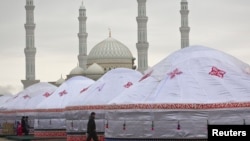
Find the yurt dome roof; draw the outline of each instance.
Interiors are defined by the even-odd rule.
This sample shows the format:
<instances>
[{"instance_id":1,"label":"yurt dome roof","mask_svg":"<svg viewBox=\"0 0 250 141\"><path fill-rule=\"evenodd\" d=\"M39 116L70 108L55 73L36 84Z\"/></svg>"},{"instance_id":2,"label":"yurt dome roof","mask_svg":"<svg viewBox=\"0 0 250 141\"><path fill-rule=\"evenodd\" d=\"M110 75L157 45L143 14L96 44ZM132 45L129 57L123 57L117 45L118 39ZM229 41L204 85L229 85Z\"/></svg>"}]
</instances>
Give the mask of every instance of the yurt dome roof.
<instances>
[{"instance_id":1,"label":"yurt dome roof","mask_svg":"<svg viewBox=\"0 0 250 141\"><path fill-rule=\"evenodd\" d=\"M218 50L202 46L192 46L176 51L164 59L148 70L147 70L144 78L138 85L128 92L124 91L125 94L111 101L111 104L128 103L212 103L243 102L250 101L250 75L248 71L249 65L230 55Z\"/></svg>"}]
</instances>

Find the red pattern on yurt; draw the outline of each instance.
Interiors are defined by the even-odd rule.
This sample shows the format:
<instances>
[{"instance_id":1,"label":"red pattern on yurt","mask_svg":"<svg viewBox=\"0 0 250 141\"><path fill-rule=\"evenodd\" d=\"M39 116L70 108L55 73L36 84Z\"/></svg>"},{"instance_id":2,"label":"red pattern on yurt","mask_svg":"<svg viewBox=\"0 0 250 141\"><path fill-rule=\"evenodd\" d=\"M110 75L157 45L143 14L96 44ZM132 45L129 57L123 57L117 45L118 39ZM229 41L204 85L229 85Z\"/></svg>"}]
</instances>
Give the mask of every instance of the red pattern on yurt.
<instances>
[{"instance_id":1,"label":"red pattern on yurt","mask_svg":"<svg viewBox=\"0 0 250 141\"><path fill-rule=\"evenodd\" d=\"M125 109L201 109L199 110L206 109L213 109L232 108L250 108L250 102L234 102L230 103L220 103L200 104L198 103L194 104L190 103L176 104L130 104L110 105L98 105L78 106L70 106L63 109L57 108L59 109L43 109L33 110L29 109L25 110L17 110L5 111L1 111L0 113L7 114L15 113L20 112L24 112L22 113L29 112L61 112L75 110L111 110L116 109L114 110Z\"/></svg>"},{"instance_id":2,"label":"red pattern on yurt","mask_svg":"<svg viewBox=\"0 0 250 141\"><path fill-rule=\"evenodd\" d=\"M87 88L83 88L80 92L81 93L85 92L89 87L85 87Z\"/></svg>"},{"instance_id":3,"label":"red pattern on yurt","mask_svg":"<svg viewBox=\"0 0 250 141\"><path fill-rule=\"evenodd\" d=\"M48 97L51 95L49 92L47 92L42 95L47 98Z\"/></svg>"},{"instance_id":4,"label":"red pattern on yurt","mask_svg":"<svg viewBox=\"0 0 250 141\"><path fill-rule=\"evenodd\" d=\"M96 89L98 89L98 91L101 91L103 88L105 84L104 82L103 84L97 87Z\"/></svg>"},{"instance_id":5,"label":"red pattern on yurt","mask_svg":"<svg viewBox=\"0 0 250 141\"><path fill-rule=\"evenodd\" d=\"M218 69L218 68L213 66L211 69L212 70L208 73L211 75L214 75L219 77L222 78L224 77L224 75L226 72L222 70Z\"/></svg>"},{"instance_id":6,"label":"red pattern on yurt","mask_svg":"<svg viewBox=\"0 0 250 141\"><path fill-rule=\"evenodd\" d=\"M60 94L58 95L62 96L68 93L66 92L68 91L64 90L58 93Z\"/></svg>"},{"instance_id":7,"label":"red pattern on yurt","mask_svg":"<svg viewBox=\"0 0 250 141\"><path fill-rule=\"evenodd\" d=\"M134 84L132 82L128 82L123 86L126 88L128 88Z\"/></svg>"},{"instance_id":8,"label":"red pattern on yurt","mask_svg":"<svg viewBox=\"0 0 250 141\"><path fill-rule=\"evenodd\" d=\"M105 128L109 128L108 120L106 124L105 123Z\"/></svg>"},{"instance_id":9,"label":"red pattern on yurt","mask_svg":"<svg viewBox=\"0 0 250 141\"><path fill-rule=\"evenodd\" d=\"M168 74L170 77L170 79L174 78L176 75L179 75L183 73L184 72L179 71L177 67L176 69L169 73Z\"/></svg>"},{"instance_id":10,"label":"red pattern on yurt","mask_svg":"<svg viewBox=\"0 0 250 141\"><path fill-rule=\"evenodd\" d=\"M66 107L65 111L78 110L107 110L132 109L202 109L212 109L231 108L249 108L250 106L250 102L237 102L235 103L214 103L206 104L198 103L194 104L190 103L177 104L179 103L173 104L122 104L116 105L97 105L79 106L74 106Z\"/></svg>"},{"instance_id":11,"label":"red pattern on yurt","mask_svg":"<svg viewBox=\"0 0 250 141\"><path fill-rule=\"evenodd\" d=\"M67 141L86 141L87 137L86 135L67 135ZM104 135L98 135L98 141L104 141Z\"/></svg>"},{"instance_id":12,"label":"red pattern on yurt","mask_svg":"<svg viewBox=\"0 0 250 141\"><path fill-rule=\"evenodd\" d=\"M152 69L151 71L144 75L139 81L140 82L145 79L149 77L149 75L150 77L153 71Z\"/></svg>"},{"instance_id":13,"label":"red pattern on yurt","mask_svg":"<svg viewBox=\"0 0 250 141\"><path fill-rule=\"evenodd\" d=\"M65 137L66 139L67 134L66 136L66 131L34 131L34 136L37 137Z\"/></svg>"},{"instance_id":14,"label":"red pattern on yurt","mask_svg":"<svg viewBox=\"0 0 250 141\"><path fill-rule=\"evenodd\" d=\"M24 99L30 98L30 96L28 95L23 96Z\"/></svg>"}]
</instances>

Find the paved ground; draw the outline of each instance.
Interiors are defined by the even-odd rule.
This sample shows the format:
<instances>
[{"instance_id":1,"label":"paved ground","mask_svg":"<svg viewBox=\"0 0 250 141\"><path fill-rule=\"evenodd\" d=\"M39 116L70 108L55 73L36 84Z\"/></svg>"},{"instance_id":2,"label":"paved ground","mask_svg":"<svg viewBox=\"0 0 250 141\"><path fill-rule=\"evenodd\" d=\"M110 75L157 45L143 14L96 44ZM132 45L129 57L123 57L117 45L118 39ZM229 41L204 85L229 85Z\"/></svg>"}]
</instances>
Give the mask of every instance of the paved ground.
<instances>
[{"instance_id":1,"label":"paved ground","mask_svg":"<svg viewBox=\"0 0 250 141\"><path fill-rule=\"evenodd\" d=\"M67 141L64 139L45 139L43 140L36 140L39 141ZM5 138L0 137L0 141L15 141L13 140L9 140Z\"/></svg>"},{"instance_id":2,"label":"paved ground","mask_svg":"<svg viewBox=\"0 0 250 141\"><path fill-rule=\"evenodd\" d=\"M3 138L0 137L0 141L13 141L11 140L10 140Z\"/></svg>"}]
</instances>

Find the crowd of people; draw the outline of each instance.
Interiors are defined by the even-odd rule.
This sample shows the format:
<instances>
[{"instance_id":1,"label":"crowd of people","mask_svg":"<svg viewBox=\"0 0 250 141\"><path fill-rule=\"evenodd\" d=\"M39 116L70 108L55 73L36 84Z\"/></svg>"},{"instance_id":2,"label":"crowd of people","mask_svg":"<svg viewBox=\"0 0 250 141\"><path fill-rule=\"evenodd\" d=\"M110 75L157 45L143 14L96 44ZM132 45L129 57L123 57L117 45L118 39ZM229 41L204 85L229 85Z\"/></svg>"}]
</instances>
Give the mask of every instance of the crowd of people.
<instances>
[{"instance_id":1,"label":"crowd of people","mask_svg":"<svg viewBox=\"0 0 250 141\"><path fill-rule=\"evenodd\" d=\"M27 135L29 135L29 130L30 126L29 125L29 121L28 116L23 116L21 119L21 124L18 120L17 123L17 129L16 127L17 131L16 131L18 136Z\"/></svg>"}]
</instances>

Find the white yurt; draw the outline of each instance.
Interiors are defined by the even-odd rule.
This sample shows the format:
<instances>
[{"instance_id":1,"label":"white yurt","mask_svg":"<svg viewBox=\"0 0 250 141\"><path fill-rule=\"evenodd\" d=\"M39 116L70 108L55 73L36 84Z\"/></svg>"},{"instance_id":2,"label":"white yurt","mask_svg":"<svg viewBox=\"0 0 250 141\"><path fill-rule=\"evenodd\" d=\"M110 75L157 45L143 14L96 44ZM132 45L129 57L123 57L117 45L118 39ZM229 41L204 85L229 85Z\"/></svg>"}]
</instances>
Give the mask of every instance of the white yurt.
<instances>
[{"instance_id":1,"label":"white yurt","mask_svg":"<svg viewBox=\"0 0 250 141\"><path fill-rule=\"evenodd\" d=\"M9 102L7 101L9 100L14 96L11 94L0 94L0 111L4 110L5 103Z\"/></svg>"},{"instance_id":2,"label":"white yurt","mask_svg":"<svg viewBox=\"0 0 250 141\"><path fill-rule=\"evenodd\" d=\"M6 125L7 121L7 119L3 116L6 115L2 112L3 108L2 110L1 107L3 107L3 104L4 106L6 102L7 104L8 100L9 100L14 96L10 94L0 94L0 130L0 135L2 135L2 131L4 130L2 130L5 123Z\"/></svg>"},{"instance_id":3,"label":"white yurt","mask_svg":"<svg viewBox=\"0 0 250 141\"><path fill-rule=\"evenodd\" d=\"M91 112L96 112L96 130L98 134L100 141L104 141L104 136L103 138L105 127L105 114L104 105L107 105L108 102L114 98L120 95L124 90L129 89L133 86L135 82L139 80L143 75L139 72L131 69L125 68L118 68L110 70L106 73L93 84L90 86L85 88L78 94L76 98L71 101L66 108L67 130L67 140L70 141L81 140L85 140L86 136L85 137L86 132L88 119Z\"/></svg>"},{"instance_id":4,"label":"white yurt","mask_svg":"<svg viewBox=\"0 0 250 141\"><path fill-rule=\"evenodd\" d=\"M53 93L57 87L53 85L46 82L41 82L32 85L21 91L14 96L12 98L5 102L5 104L1 106L4 111L4 118L8 120L6 121L10 124L15 124L18 120L20 123L22 115L23 116L28 116L29 118L30 131L31 135L33 132L34 122L34 118L36 117L36 113L34 107L45 99L47 98L44 95Z\"/></svg>"},{"instance_id":5,"label":"white yurt","mask_svg":"<svg viewBox=\"0 0 250 141\"><path fill-rule=\"evenodd\" d=\"M66 106L71 100L75 99L77 94L84 88L88 87L95 82L94 80L81 76L74 76L64 82L54 91L53 95L50 96L45 100L40 103L36 106L36 109L38 117L35 120L35 124L34 122L35 128L34 135L37 137L47 137L45 136L52 137L66 137L66 128L65 121L66 123L65 115L64 111Z\"/></svg>"},{"instance_id":6,"label":"white yurt","mask_svg":"<svg viewBox=\"0 0 250 141\"><path fill-rule=\"evenodd\" d=\"M125 91L120 95L109 102L108 110L105 115L108 122L108 128L105 128L105 141L137 140L175 140L179 139L192 140L207 140L207 125L211 124L238 124L236 125L250 124L250 72L250 66L234 57L221 51L207 47L201 46L191 46L177 51L173 53L148 70L146 72L145 79L138 83L144 83L147 85L138 84L129 91ZM159 82L152 81L152 87L148 87L150 82L153 78Z\"/></svg>"}]
</instances>

